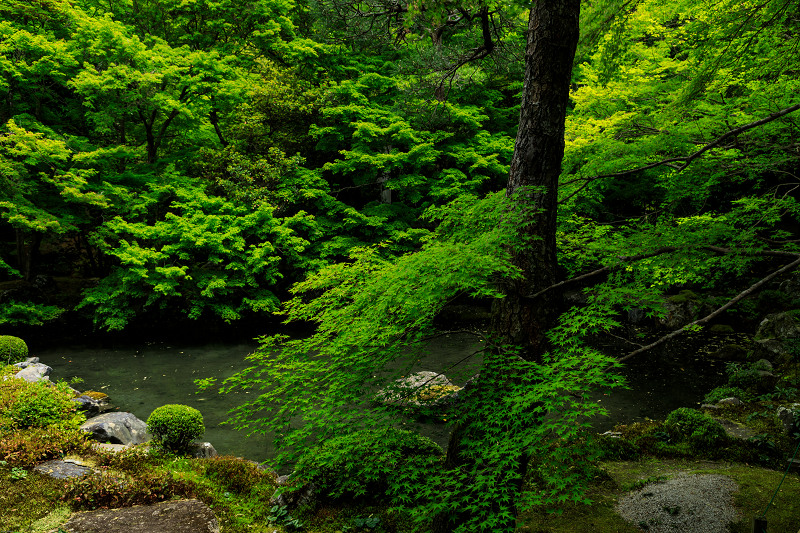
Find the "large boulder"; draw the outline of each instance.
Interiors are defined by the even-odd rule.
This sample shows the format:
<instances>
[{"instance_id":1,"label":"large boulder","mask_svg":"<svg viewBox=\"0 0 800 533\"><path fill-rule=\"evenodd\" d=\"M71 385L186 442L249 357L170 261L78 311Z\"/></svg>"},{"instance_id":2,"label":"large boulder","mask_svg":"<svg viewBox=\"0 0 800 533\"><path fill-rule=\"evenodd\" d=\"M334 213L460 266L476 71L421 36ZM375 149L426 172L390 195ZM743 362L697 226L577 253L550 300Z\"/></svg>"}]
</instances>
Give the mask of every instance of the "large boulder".
<instances>
[{"instance_id":1,"label":"large boulder","mask_svg":"<svg viewBox=\"0 0 800 533\"><path fill-rule=\"evenodd\" d=\"M780 340L800 338L800 322L787 312L781 312L768 315L760 323L755 336L755 340L775 339Z\"/></svg>"},{"instance_id":2,"label":"large boulder","mask_svg":"<svg viewBox=\"0 0 800 533\"><path fill-rule=\"evenodd\" d=\"M789 313L782 312L768 315L762 320L756 332L753 352L756 357L765 358L777 364L782 365L788 363L794 358L793 354L800 339L800 322Z\"/></svg>"},{"instance_id":3,"label":"large boulder","mask_svg":"<svg viewBox=\"0 0 800 533\"><path fill-rule=\"evenodd\" d=\"M398 379L391 385L379 391L377 395L378 401L388 404L406 406L428 406L441 405L456 399L461 388L455 385L442 374L429 371L420 371L405 377Z\"/></svg>"},{"instance_id":4,"label":"large boulder","mask_svg":"<svg viewBox=\"0 0 800 533\"><path fill-rule=\"evenodd\" d=\"M789 407L779 406L776 412L776 420L782 425L784 430L787 435L791 435L795 432L800 432L800 403L793 403Z\"/></svg>"},{"instance_id":5,"label":"large boulder","mask_svg":"<svg viewBox=\"0 0 800 533\"><path fill-rule=\"evenodd\" d=\"M19 363L16 365L22 369L14 375L19 379L23 379L28 382L50 381L48 377L52 372L53 369L47 365L40 363L24 363Z\"/></svg>"},{"instance_id":6,"label":"large boulder","mask_svg":"<svg viewBox=\"0 0 800 533\"><path fill-rule=\"evenodd\" d=\"M144 443L152 438L145 423L129 412L113 412L103 414L89 420L80 426L82 430L91 434L92 438L101 442L108 442L117 444L132 445Z\"/></svg>"},{"instance_id":7,"label":"large boulder","mask_svg":"<svg viewBox=\"0 0 800 533\"><path fill-rule=\"evenodd\" d=\"M219 533L219 527L216 517L210 508L198 500L175 500L150 505L116 509L106 509L76 513L60 528L69 533L190 533Z\"/></svg>"},{"instance_id":8,"label":"large boulder","mask_svg":"<svg viewBox=\"0 0 800 533\"><path fill-rule=\"evenodd\" d=\"M690 290L685 290L676 295L667 297L664 302L665 315L659 318L658 322L661 326L671 330L678 329L692 322L698 318L701 310L702 304L698 296Z\"/></svg>"}]
</instances>

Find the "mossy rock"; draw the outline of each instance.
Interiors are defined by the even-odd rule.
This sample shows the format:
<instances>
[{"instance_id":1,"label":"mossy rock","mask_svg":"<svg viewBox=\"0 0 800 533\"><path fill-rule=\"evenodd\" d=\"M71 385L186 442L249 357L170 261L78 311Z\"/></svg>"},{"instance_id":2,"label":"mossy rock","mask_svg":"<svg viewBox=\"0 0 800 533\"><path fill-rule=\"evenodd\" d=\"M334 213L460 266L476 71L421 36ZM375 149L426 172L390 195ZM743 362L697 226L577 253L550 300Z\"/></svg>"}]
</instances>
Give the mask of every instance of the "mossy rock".
<instances>
[{"instance_id":1,"label":"mossy rock","mask_svg":"<svg viewBox=\"0 0 800 533\"><path fill-rule=\"evenodd\" d=\"M690 290L682 290L676 295L670 296L666 299L675 304L680 304L692 301L697 302L701 299L697 294Z\"/></svg>"},{"instance_id":2,"label":"mossy rock","mask_svg":"<svg viewBox=\"0 0 800 533\"><path fill-rule=\"evenodd\" d=\"M12 336L0 336L0 361L7 363L12 363L24 360L28 357L28 347L24 340L18 337Z\"/></svg>"},{"instance_id":3,"label":"mossy rock","mask_svg":"<svg viewBox=\"0 0 800 533\"><path fill-rule=\"evenodd\" d=\"M108 400L109 396L106 394L101 392L93 391L88 391L84 392L80 395L85 396L86 396L95 400Z\"/></svg>"}]
</instances>

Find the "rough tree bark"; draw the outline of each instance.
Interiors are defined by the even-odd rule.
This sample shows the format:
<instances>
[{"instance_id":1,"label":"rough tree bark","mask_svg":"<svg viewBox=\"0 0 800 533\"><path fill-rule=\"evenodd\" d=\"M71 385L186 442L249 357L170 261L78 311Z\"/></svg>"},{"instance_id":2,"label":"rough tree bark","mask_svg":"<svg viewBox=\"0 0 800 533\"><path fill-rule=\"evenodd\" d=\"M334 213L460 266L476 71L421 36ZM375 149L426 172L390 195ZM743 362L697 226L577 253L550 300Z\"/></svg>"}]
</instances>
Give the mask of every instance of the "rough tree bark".
<instances>
[{"instance_id":1,"label":"rough tree bark","mask_svg":"<svg viewBox=\"0 0 800 533\"><path fill-rule=\"evenodd\" d=\"M525 76L520 120L506 193L514 202L513 216L518 217L518 230L525 243L512 249L513 260L523 273L522 279L508 283L503 288L506 297L496 301L492 314L492 330L495 338L522 348L521 357L535 361L547 348L545 335L558 313L557 291L543 290L554 285L557 278L556 230L557 188L564 151L565 120L573 61L579 37L580 0L537 0L531 8L527 39ZM509 476L508 486L502 488L508 499L496 502L497 512L510 511L511 518L504 524L502 531L514 532L516 522L516 503L527 468L528 458L524 455L518 458L519 476ZM450 465L466 463L460 454L466 439L473 438L485 422L466 415L456 427L450 440L446 458ZM434 518L433 533L452 532L468 518L466 510L459 510ZM502 377L500 383L495 379L478 379L478 387L503 387ZM485 362L480 375L503 376L503 368L486 368ZM506 375L505 381L515 380L513 375Z\"/></svg>"},{"instance_id":2,"label":"rough tree bark","mask_svg":"<svg viewBox=\"0 0 800 533\"><path fill-rule=\"evenodd\" d=\"M507 187L507 194L520 209L519 233L527 242L513 251L513 261L524 274L523 278L504 287L505 298L497 300L492 315L492 329L495 335L509 343L523 347L525 358L534 358L542 351L545 333L555 314L555 301L552 290L532 299L527 297L555 284L557 276L556 233L557 188L564 151L564 129L572 67L579 34L580 0L540 0L532 6L529 22L524 86L519 127Z\"/></svg>"}]
</instances>

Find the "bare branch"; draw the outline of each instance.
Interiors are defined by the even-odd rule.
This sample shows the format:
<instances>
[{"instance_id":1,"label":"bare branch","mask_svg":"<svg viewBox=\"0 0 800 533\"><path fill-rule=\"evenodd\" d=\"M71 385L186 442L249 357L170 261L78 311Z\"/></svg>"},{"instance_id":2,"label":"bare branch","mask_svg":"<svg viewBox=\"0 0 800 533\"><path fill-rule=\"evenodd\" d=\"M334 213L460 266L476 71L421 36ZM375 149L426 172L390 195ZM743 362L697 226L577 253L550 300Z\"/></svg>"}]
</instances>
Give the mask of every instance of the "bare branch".
<instances>
[{"instance_id":1,"label":"bare branch","mask_svg":"<svg viewBox=\"0 0 800 533\"><path fill-rule=\"evenodd\" d=\"M687 330L695 326L700 326L704 325L743 299L757 291L767 283L776 277L794 269L800 265L800 255L793 254L796 259L791 263L773 272L748 288L708 315L666 335L649 344L631 352L617 360L621 362L625 361L641 353L648 351L657 346L683 333Z\"/></svg>"}]
</instances>

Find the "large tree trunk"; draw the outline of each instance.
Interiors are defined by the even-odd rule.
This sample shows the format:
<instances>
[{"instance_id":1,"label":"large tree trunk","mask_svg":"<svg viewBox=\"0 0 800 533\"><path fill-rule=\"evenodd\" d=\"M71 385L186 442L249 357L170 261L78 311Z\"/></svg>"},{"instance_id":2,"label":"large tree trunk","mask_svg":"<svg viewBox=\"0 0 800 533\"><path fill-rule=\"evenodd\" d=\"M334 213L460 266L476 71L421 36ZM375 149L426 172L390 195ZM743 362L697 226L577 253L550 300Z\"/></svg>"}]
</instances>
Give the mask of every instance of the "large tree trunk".
<instances>
[{"instance_id":1,"label":"large tree trunk","mask_svg":"<svg viewBox=\"0 0 800 533\"><path fill-rule=\"evenodd\" d=\"M530 13L525 75L520 121L506 193L519 209L519 233L525 243L512 249L514 262L524 274L523 279L504 286L505 298L498 300L493 310L492 331L507 342L522 347L524 358L536 358L544 347L544 334L555 314L555 303L549 292L534 300L528 297L555 283L557 273L556 240L557 187L564 151L564 128L573 60L579 36L579 0L540 0L535 3Z\"/></svg>"},{"instance_id":2,"label":"large tree trunk","mask_svg":"<svg viewBox=\"0 0 800 533\"><path fill-rule=\"evenodd\" d=\"M564 152L564 129L573 60L579 36L580 0L537 0L532 7L529 20L525 74L520 121L506 194L514 201L510 216L518 217L518 233L523 243L512 247L513 261L524 274L523 279L507 283L503 288L505 298L497 300L492 315L492 328L495 338L521 348L520 356L529 361L536 360L547 348L545 333L557 316L558 306L555 297L547 292L533 300L532 295L556 282L557 272L556 239L557 186ZM520 493L527 469L527 456L523 450L518 458L519 471L503 478L505 500L494 503L497 513L506 512L512 517L503 525L503 531L513 532L516 524L516 501ZM481 434L486 422L467 413L455 430L448 447L448 462L459 462L469 468L460 451L465 440ZM504 390L517 378L506 370L502 359L492 358L498 368L482 368L478 386ZM464 510L435 517L433 530L437 533L453 531L470 518Z\"/></svg>"}]
</instances>

